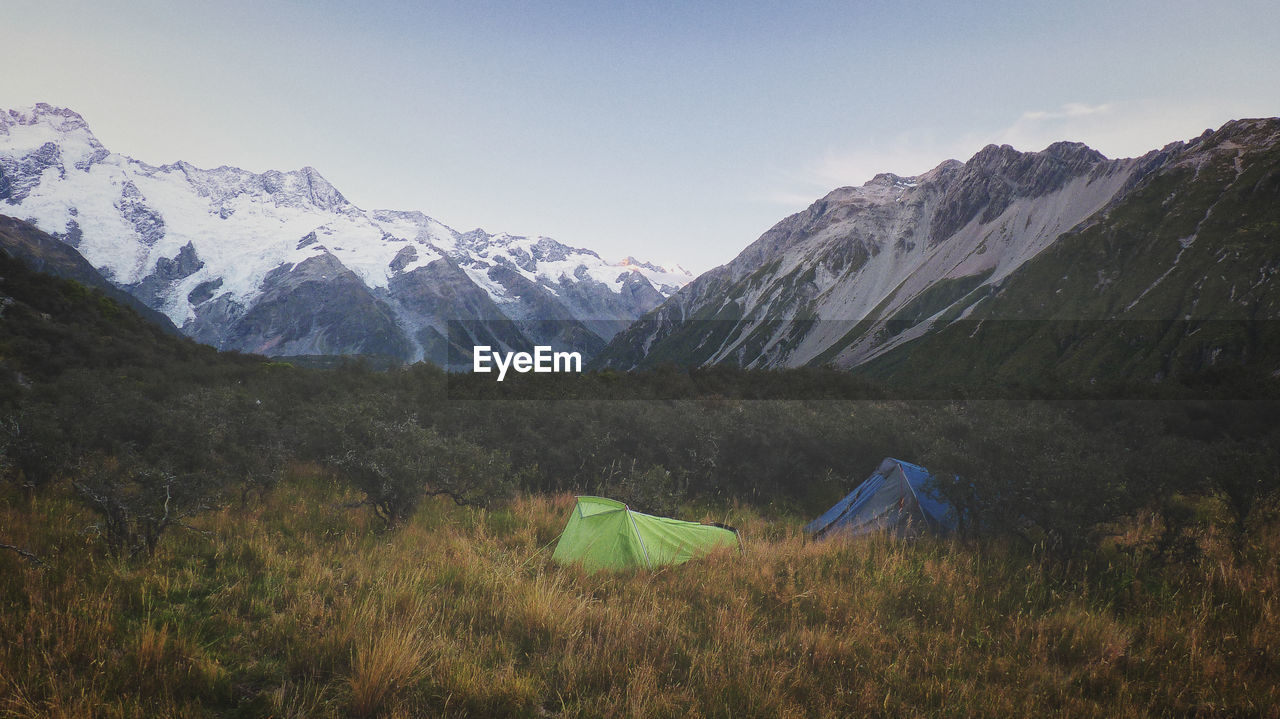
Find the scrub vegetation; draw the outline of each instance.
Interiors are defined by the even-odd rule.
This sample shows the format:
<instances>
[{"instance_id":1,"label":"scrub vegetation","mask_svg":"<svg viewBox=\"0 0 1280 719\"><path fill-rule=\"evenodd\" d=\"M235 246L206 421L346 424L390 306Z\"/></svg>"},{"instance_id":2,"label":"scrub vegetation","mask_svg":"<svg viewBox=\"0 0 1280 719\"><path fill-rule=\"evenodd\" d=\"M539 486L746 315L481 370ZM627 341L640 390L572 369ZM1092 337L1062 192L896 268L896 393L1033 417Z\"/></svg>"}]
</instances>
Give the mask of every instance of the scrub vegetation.
<instances>
[{"instance_id":1,"label":"scrub vegetation","mask_svg":"<svg viewBox=\"0 0 1280 719\"><path fill-rule=\"evenodd\" d=\"M1277 396L1274 378L1227 373L1102 396L1083 389L1068 399L893 399L854 377L824 370L601 373L528 382L470 384L425 365L375 371L359 361L321 370L215 351L165 334L92 290L37 275L0 256L0 716L875 716L1144 715L1275 716L1280 676L1276 554L1280 549L1280 402L1241 395ZM746 548L664 570L590 574L549 561L576 492L613 496L642 511L737 526ZM799 528L859 483L887 455L929 466L964 518L959 536L908 541L884 537L805 543Z\"/></svg>"},{"instance_id":2,"label":"scrub vegetation","mask_svg":"<svg viewBox=\"0 0 1280 719\"><path fill-rule=\"evenodd\" d=\"M715 514L742 527L746 549L658 571L589 574L550 562L550 547L574 502L570 495L521 495L499 509L460 508L443 498L425 501L397 530L387 532L371 510L333 511L354 496L340 480L312 466L294 466L276 489L250 507L228 506L197 519L193 531L172 535L147 562L110 557L83 529L93 518L60 493L28 503L6 494L0 524L49 563L40 569L15 556L0 556L4 590L0 608L0 714L8 716L468 716L477 717L1098 716L1269 716L1280 701L1278 677L1280 520L1273 509L1256 512L1241 544L1220 524L1228 508L1209 499L1187 507L1197 517L1180 531L1184 552L1175 560L1158 550L1163 524L1149 512L1107 528L1096 547L1065 564L1005 541L859 539L805 543L794 521L767 520L743 505Z\"/></svg>"}]
</instances>

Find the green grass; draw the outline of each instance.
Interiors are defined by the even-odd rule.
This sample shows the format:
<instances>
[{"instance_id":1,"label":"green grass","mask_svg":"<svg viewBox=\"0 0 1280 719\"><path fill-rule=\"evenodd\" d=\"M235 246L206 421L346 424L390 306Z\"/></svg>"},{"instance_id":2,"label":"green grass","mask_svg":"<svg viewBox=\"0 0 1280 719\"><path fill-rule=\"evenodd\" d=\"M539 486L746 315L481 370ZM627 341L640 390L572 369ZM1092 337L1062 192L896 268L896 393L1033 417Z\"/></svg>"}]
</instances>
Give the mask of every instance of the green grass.
<instances>
[{"instance_id":1,"label":"green grass","mask_svg":"<svg viewBox=\"0 0 1280 719\"><path fill-rule=\"evenodd\" d=\"M0 517L6 541L36 551L50 566L37 568L6 551L0 559L0 716L280 716L840 717L851 716L1274 716L1279 703L1280 587L1280 518L1259 510L1240 542L1219 527L1225 511L1213 500L1188 500L1200 519L1184 531L1188 549L1176 561L1154 549L1164 529L1155 515L1134 517L1109 528L1096 550L1064 566L1003 542L901 541L886 537L807 544L793 521L768 522L741 506L716 514L742 528L746 550L653 572L587 574L549 562L550 551L574 500L569 496L523 496L492 512L427 501L406 525L388 533L365 511L337 508L354 498L312 468L301 466L259 505L230 506L200 519L202 533L174 533L147 562L112 559L86 527L92 520L57 492L34 500L2 494Z\"/></svg>"}]
</instances>

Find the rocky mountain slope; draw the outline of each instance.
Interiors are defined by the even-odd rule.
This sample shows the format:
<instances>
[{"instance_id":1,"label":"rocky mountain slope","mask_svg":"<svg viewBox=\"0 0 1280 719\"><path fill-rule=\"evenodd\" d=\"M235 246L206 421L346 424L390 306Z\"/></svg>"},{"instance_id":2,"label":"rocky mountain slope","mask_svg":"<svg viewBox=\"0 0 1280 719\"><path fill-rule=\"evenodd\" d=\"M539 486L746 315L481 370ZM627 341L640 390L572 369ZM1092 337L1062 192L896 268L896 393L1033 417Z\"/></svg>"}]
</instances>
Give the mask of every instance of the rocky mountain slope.
<instances>
[{"instance_id":1,"label":"rocky mountain slope","mask_svg":"<svg viewBox=\"0 0 1280 719\"><path fill-rule=\"evenodd\" d=\"M608 263L591 250L568 247L549 238L456 231L420 212L370 211L355 206L313 169L258 174L231 167L201 169L184 162L155 166L106 150L76 112L42 104L27 110L0 111L0 212L28 221L73 247L113 284L165 315L186 334L216 347L274 355L373 354L408 360L445 358L452 320L455 343L468 349L476 331L509 346L548 342L594 355L616 333L692 278L688 273L636 262Z\"/></svg>"},{"instance_id":2,"label":"rocky mountain slope","mask_svg":"<svg viewBox=\"0 0 1280 719\"><path fill-rule=\"evenodd\" d=\"M919 338L977 319L1174 319L1234 316L1246 287L1270 287L1277 249L1276 194L1269 180L1279 170L1280 120L1239 120L1188 142L1176 142L1138 158L1111 160L1079 143L1058 142L1039 152L1020 152L1008 146L987 146L967 162L949 161L916 178L882 174L862 186L837 189L803 211L781 221L729 263L698 278L615 339L598 359L600 365L627 368L671 362L686 365L726 363L752 367L823 365L858 367L899 350L899 360L877 367L902 366L901 357L918 355ZM1108 251L1067 250L1063 240L1089 230L1093 237L1119 237ZM1218 202L1244 191L1258 220L1245 220L1236 206ZM1218 287L1228 295L1211 303L1184 287ZM1210 268L1197 261L1198 275L1187 270L1193 256L1208 258L1226 279L1211 278ZM1256 228L1246 241L1250 250L1237 255L1233 245L1245 225ZM1080 284L1068 295L1056 277Z\"/></svg>"},{"instance_id":3,"label":"rocky mountain slope","mask_svg":"<svg viewBox=\"0 0 1280 719\"><path fill-rule=\"evenodd\" d=\"M1222 377L1242 370L1261 377L1280 372L1280 126L1280 120L1236 122L1202 137L1173 156L1099 216L1067 233L999 285L964 298L924 324L921 339L885 353L859 367L860 372L889 381L927 377L934 386L1094 384L1126 379L1152 383L1171 377L1191 378L1215 369Z\"/></svg>"}]
</instances>

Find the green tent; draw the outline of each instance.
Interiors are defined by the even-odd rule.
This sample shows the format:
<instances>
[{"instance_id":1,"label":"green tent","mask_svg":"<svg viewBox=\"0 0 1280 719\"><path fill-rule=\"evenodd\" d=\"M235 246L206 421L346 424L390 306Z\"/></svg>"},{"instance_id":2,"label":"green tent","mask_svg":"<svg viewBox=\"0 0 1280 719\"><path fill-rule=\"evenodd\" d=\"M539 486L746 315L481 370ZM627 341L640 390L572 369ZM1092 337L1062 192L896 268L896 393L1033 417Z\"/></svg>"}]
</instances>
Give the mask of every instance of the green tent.
<instances>
[{"instance_id":1,"label":"green tent","mask_svg":"<svg viewBox=\"0 0 1280 719\"><path fill-rule=\"evenodd\" d=\"M739 539L735 530L717 525L708 525L654 516L633 511L624 503L600 497L578 496L576 505L560 538L552 558L562 564L580 563L586 570L621 569L636 567L649 568L680 563L705 555L719 547L740 548Z\"/></svg>"}]
</instances>

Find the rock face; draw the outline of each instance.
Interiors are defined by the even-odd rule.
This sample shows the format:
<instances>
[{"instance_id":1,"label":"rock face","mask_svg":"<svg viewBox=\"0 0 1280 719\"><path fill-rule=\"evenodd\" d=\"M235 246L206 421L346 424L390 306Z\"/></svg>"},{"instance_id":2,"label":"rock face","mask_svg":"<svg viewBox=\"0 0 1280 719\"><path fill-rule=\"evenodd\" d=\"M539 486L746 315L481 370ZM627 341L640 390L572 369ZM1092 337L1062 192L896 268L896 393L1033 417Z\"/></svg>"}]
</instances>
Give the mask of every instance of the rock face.
<instances>
[{"instance_id":1,"label":"rock face","mask_svg":"<svg viewBox=\"0 0 1280 719\"><path fill-rule=\"evenodd\" d=\"M549 238L456 231L418 211L367 211L352 204L313 168L257 174L229 166L205 170L182 162L157 167L105 150L76 112L42 104L26 110L0 111L0 212L25 219L74 248L110 282L166 316L187 335L220 348L272 354L385 354L401 360L443 360L451 321L508 322L508 327L490 337L512 346L554 340L564 349L593 354L618 332L693 278L688 273L632 262L610 264L590 250L568 247Z\"/></svg>"},{"instance_id":2,"label":"rock face","mask_svg":"<svg viewBox=\"0 0 1280 719\"><path fill-rule=\"evenodd\" d=\"M407 356L412 350L388 305L375 297L356 275L329 253L310 257L295 265L281 265L266 276L261 285L261 293L253 304L228 322L214 323L210 328L224 331L219 344L246 348L250 352L269 355L316 355L349 353L401 357Z\"/></svg>"},{"instance_id":3,"label":"rock face","mask_svg":"<svg viewBox=\"0 0 1280 719\"><path fill-rule=\"evenodd\" d=\"M947 161L917 178L882 174L862 186L836 189L803 211L780 221L732 261L699 277L614 339L597 359L597 365L628 368L674 363L693 366L720 363L752 367L861 366L896 352L896 357L921 354L920 338L982 318L1028 317L1028 307L1040 307L1040 318L1132 318L1158 296L1143 289L1179 276L1193 254L1225 251L1246 226L1262 229L1247 262L1214 280L1207 265L1188 279L1181 297L1168 296L1143 318L1170 320L1205 316L1210 311L1235 318L1234 305L1199 301L1195 285L1233 284L1238 298L1277 262L1276 214L1280 201L1266 178L1280 175L1280 120L1236 121L1192 141L1174 143L1138 158L1111 160L1079 143L1058 142L1039 152L1019 152L1008 146L987 146L967 162ZM1237 191L1246 178L1260 187L1248 203L1258 225L1233 216L1207 239L1196 222L1181 223L1185 255L1151 243L1168 229L1172 217L1218 218L1215 202ZM1090 228L1112 233L1129 250L1078 256L1058 249ZM1046 282L1059 276L1090 284L1076 291L1097 296L1062 309L1064 297ZM1118 235L1119 209L1155 202L1156 209L1127 220L1126 230ZM1013 286L1020 287L1018 303L1000 299ZM882 360L875 367L905 367L907 363ZM916 360L916 371L928 371L929 362Z\"/></svg>"}]
</instances>

